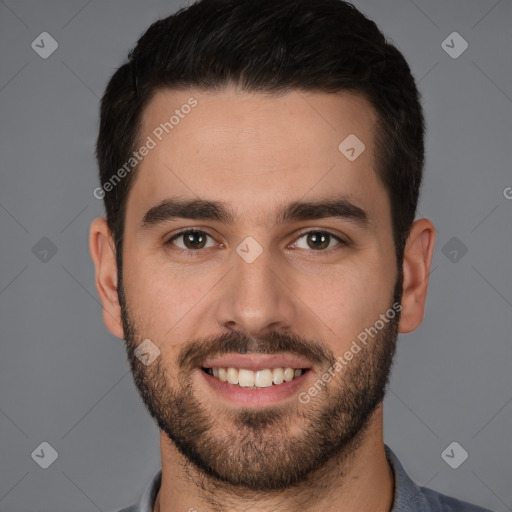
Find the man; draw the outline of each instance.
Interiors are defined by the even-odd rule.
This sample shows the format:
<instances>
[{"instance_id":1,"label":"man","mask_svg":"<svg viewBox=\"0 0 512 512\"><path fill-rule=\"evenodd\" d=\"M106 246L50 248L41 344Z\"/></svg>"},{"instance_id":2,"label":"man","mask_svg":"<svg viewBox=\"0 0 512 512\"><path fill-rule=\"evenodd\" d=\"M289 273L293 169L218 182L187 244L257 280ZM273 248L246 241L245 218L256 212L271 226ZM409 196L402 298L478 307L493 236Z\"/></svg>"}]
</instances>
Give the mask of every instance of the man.
<instances>
[{"instance_id":1,"label":"man","mask_svg":"<svg viewBox=\"0 0 512 512\"><path fill-rule=\"evenodd\" d=\"M94 220L90 230L90 247L107 328L125 341L134 380L144 402L160 429L162 468L148 486L140 503L123 512L247 511L479 511L483 509L417 486L410 480L392 450L383 443L383 401L398 334L414 331L422 321L434 243L434 225L427 219L415 219L424 158L424 122L418 92L406 61L374 25L350 4L336 0L204 0L152 25L111 79L102 101L97 153L101 184L94 194L104 200L107 217Z\"/></svg>"}]
</instances>

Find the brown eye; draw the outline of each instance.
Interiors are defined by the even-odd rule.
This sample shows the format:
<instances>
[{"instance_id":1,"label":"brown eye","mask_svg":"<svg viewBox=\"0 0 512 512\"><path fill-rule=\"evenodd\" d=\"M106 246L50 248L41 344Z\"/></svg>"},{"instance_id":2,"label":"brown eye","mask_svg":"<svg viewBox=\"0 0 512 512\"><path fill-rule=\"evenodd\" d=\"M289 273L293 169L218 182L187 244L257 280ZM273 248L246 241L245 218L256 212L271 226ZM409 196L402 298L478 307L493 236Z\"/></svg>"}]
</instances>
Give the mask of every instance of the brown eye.
<instances>
[{"instance_id":1,"label":"brown eye","mask_svg":"<svg viewBox=\"0 0 512 512\"><path fill-rule=\"evenodd\" d=\"M325 231L315 230L311 230L299 236L297 240L304 238L305 240L306 246L300 246L299 244L298 248L305 249L312 249L316 251L322 251L329 248L340 244L347 245L341 238L329 232ZM337 241L339 244L332 244L333 241ZM297 242L293 245L298 246Z\"/></svg>"},{"instance_id":2,"label":"brown eye","mask_svg":"<svg viewBox=\"0 0 512 512\"><path fill-rule=\"evenodd\" d=\"M206 248L207 238L212 238L211 236L203 231L199 230L192 229L188 229L179 233L175 235L166 242L166 245L169 244L175 245L179 248L185 250L198 250ZM182 245L173 242L180 239L182 240Z\"/></svg>"}]
</instances>

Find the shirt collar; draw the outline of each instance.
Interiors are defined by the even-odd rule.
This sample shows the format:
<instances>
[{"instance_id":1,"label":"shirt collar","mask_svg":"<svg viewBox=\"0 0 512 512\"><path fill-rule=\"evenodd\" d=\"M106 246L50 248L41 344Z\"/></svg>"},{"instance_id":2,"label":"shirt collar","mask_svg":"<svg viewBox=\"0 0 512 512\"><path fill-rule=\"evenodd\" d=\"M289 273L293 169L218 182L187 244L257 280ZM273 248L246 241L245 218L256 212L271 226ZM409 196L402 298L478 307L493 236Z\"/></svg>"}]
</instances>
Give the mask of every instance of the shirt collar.
<instances>
[{"instance_id":1,"label":"shirt collar","mask_svg":"<svg viewBox=\"0 0 512 512\"><path fill-rule=\"evenodd\" d=\"M394 474L394 498L392 508L390 512L406 512L413 510L420 512L427 512L423 495L419 487L410 478L395 454L387 445L384 445L385 449L386 457Z\"/></svg>"},{"instance_id":2,"label":"shirt collar","mask_svg":"<svg viewBox=\"0 0 512 512\"><path fill-rule=\"evenodd\" d=\"M144 491L138 507L134 512L153 512L153 507L159 490L161 486L162 470L160 469L147 486Z\"/></svg>"}]
</instances>

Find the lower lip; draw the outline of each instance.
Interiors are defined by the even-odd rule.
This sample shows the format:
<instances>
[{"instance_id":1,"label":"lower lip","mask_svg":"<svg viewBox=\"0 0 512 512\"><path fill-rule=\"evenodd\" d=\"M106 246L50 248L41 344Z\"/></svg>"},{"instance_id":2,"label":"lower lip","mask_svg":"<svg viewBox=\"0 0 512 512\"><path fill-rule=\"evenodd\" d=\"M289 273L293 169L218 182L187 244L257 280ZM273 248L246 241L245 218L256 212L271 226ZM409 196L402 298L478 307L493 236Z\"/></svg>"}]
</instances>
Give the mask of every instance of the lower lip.
<instances>
[{"instance_id":1,"label":"lower lip","mask_svg":"<svg viewBox=\"0 0 512 512\"><path fill-rule=\"evenodd\" d=\"M287 382L281 384L257 389L247 388L221 381L221 380L208 374L201 369L197 370L213 391L234 404L249 407L258 407L273 404L291 397L296 394L299 388L303 387L313 374L313 370L308 370L299 377Z\"/></svg>"}]
</instances>

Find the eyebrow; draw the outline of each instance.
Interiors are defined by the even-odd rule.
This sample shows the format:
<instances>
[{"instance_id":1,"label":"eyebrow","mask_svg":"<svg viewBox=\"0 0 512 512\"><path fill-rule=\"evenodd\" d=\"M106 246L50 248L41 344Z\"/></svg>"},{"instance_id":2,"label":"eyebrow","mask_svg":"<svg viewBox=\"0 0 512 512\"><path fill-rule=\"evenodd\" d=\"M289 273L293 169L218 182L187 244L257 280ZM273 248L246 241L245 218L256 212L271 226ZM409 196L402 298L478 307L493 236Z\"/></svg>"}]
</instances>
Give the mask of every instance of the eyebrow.
<instances>
[{"instance_id":1,"label":"eyebrow","mask_svg":"<svg viewBox=\"0 0 512 512\"><path fill-rule=\"evenodd\" d=\"M373 229L373 224L368 213L362 208L354 203L347 196L337 197L305 202L295 201L278 208L275 219L275 224L279 225L292 222L328 218L337 218L349 221L367 230ZM236 217L229 205L223 202L199 199L187 200L176 198L168 198L148 210L143 216L141 227L145 230L165 222L180 218L187 219L217 221L229 225L233 225Z\"/></svg>"}]
</instances>

